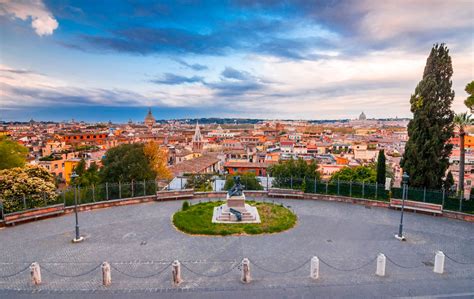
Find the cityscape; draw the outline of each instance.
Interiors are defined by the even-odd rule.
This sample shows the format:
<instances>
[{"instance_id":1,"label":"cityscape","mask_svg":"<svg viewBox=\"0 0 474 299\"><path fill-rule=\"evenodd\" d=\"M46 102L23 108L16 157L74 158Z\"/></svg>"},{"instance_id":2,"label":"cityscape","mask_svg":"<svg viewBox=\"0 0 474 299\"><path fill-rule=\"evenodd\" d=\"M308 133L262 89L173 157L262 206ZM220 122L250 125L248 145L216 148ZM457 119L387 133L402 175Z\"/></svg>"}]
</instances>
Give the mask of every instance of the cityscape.
<instances>
[{"instance_id":1,"label":"cityscape","mask_svg":"<svg viewBox=\"0 0 474 299\"><path fill-rule=\"evenodd\" d=\"M316 1L95 1L0 0L0 296L4 298L124 297L203 298L297 298L474 297L474 117L474 4L470 1Z\"/></svg>"}]
</instances>

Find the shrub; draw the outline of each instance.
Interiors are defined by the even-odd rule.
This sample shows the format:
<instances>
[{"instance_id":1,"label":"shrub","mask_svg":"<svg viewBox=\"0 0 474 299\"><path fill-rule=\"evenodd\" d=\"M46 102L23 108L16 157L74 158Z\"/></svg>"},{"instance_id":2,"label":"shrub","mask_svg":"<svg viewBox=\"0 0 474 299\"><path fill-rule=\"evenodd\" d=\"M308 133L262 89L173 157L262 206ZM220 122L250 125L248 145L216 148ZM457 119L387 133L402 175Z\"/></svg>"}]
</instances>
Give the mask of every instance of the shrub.
<instances>
[{"instance_id":1,"label":"shrub","mask_svg":"<svg viewBox=\"0 0 474 299\"><path fill-rule=\"evenodd\" d=\"M184 211L188 210L190 205L188 201L184 201L182 205L182 211Z\"/></svg>"}]
</instances>

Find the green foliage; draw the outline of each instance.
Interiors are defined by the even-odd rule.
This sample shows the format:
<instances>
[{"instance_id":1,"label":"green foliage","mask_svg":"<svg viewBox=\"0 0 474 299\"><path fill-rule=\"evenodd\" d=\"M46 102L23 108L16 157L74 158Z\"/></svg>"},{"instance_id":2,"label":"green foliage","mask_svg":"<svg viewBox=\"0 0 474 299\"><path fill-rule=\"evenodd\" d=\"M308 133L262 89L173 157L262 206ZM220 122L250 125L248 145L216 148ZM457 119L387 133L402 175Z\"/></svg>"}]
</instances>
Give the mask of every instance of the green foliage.
<instances>
[{"instance_id":1,"label":"green foliage","mask_svg":"<svg viewBox=\"0 0 474 299\"><path fill-rule=\"evenodd\" d=\"M173 219L174 225L180 230L189 234L212 235L253 234L272 233L284 231L290 229L296 224L297 218L295 214L285 207L276 204L247 201L247 203L257 207L261 219L261 223L255 224L240 224L236 223L228 224L218 224L211 221L214 207L221 206L224 202L220 201L218 202L211 202L196 204L190 207L186 211L182 210L174 214Z\"/></svg>"},{"instance_id":2,"label":"green foliage","mask_svg":"<svg viewBox=\"0 0 474 299\"><path fill-rule=\"evenodd\" d=\"M14 141L8 139L4 137L0 137L0 170L12 168L17 167L24 167L28 153L28 149L20 144Z\"/></svg>"},{"instance_id":3,"label":"green foliage","mask_svg":"<svg viewBox=\"0 0 474 299\"><path fill-rule=\"evenodd\" d=\"M85 187L93 185L98 185L100 182L100 175L98 166L94 163L91 163L90 167L86 170L86 163L84 159L80 159L82 160L75 166L74 170L79 177L75 180L74 184L80 186Z\"/></svg>"},{"instance_id":4,"label":"green foliage","mask_svg":"<svg viewBox=\"0 0 474 299\"><path fill-rule=\"evenodd\" d=\"M230 175L226 177L226 181L224 187L225 190L230 190L234 185L234 177L237 175L241 177L241 182L244 186L245 191L246 190L263 190L263 188L260 183L258 179L254 173L244 173L242 174Z\"/></svg>"},{"instance_id":5,"label":"green foliage","mask_svg":"<svg viewBox=\"0 0 474 299\"><path fill-rule=\"evenodd\" d=\"M375 164L371 164L373 165L367 166L345 167L336 172L332 175L330 180L333 182L339 181L344 182L356 182L375 183L377 178Z\"/></svg>"},{"instance_id":6,"label":"green foliage","mask_svg":"<svg viewBox=\"0 0 474 299\"><path fill-rule=\"evenodd\" d=\"M280 161L280 163L273 165L269 167L269 171L270 175L274 177L273 185L277 187L291 187L291 179L294 178L292 187L296 187L301 188L301 184L305 181L303 178L310 180L319 179L321 174L317 171L318 165L313 159L309 165L305 160L301 159L296 160L292 159L286 161Z\"/></svg>"},{"instance_id":7,"label":"green foliage","mask_svg":"<svg viewBox=\"0 0 474 299\"><path fill-rule=\"evenodd\" d=\"M188 175L185 187L185 188L190 189L194 189L195 191L202 192L212 191L213 190L212 183L212 175L210 174L193 174L189 176Z\"/></svg>"},{"instance_id":8,"label":"green foliage","mask_svg":"<svg viewBox=\"0 0 474 299\"><path fill-rule=\"evenodd\" d=\"M380 184L385 185L386 179L386 159L385 154L383 149L379 151L379 153L377 163L377 178L376 180L378 184Z\"/></svg>"},{"instance_id":9,"label":"green foliage","mask_svg":"<svg viewBox=\"0 0 474 299\"><path fill-rule=\"evenodd\" d=\"M470 109L471 109L471 113L474 109L474 81L472 81L466 85L465 90L469 95L464 102L466 106Z\"/></svg>"},{"instance_id":10,"label":"green foliage","mask_svg":"<svg viewBox=\"0 0 474 299\"><path fill-rule=\"evenodd\" d=\"M444 181L444 189L449 192L450 190L451 192L453 185L454 187L454 178L451 172L452 171L449 171L446 176L445 180Z\"/></svg>"},{"instance_id":11,"label":"green foliage","mask_svg":"<svg viewBox=\"0 0 474 299\"><path fill-rule=\"evenodd\" d=\"M138 181L149 180L153 180L157 177L151 166L149 161L144 152L144 144L137 143L135 144L123 144L108 150L105 157L102 162L103 167L100 173L101 182L130 182L133 180Z\"/></svg>"},{"instance_id":12,"label":"green foliage","mask_svg":"<svg viewBox=\"0 0 474 299\"><path fill-rule=\"evenodd\" d=\"M20 167L2 170L0 172L0 196L3 200L4 209L6 213L25 209L23 199L24 197L26 200L26 208L31 208L45 206L52 203L56 200L56 189L54 176L52 175L46 170L40 167L35 167L27 166L29 167L20 168Z\"/></svg>"},{"instance_id":13,"label":"green foliage","mask_svg":"<svg viewBox=\"0 0 474 299\"><path fill-rule=\"evenodd\" d=\"M182 205L182 211L187 211L189 209L190 205L188 201L184 201Z\"/></svg>"},{"instance_id":14,"label":"green foliage","mask_svg":"<svg viewBox=\"0 0 474 299\"><path fill-rule=\"evenodd\" d=\"M433 47L427 60L422 79L417 86L414 93L411 97L411 110L414 115L408 126L409 139L406 145L404 154L400 164L410 177L410 186L417 187L425 187L438 190L442 185L444 175L449 165L449 157L453 146L448 142L453 134L453 124L454 112L450 109L454 96L451 79L453 72L451 60L448 48L441 44Z\"/></svg>"}]
</instances>

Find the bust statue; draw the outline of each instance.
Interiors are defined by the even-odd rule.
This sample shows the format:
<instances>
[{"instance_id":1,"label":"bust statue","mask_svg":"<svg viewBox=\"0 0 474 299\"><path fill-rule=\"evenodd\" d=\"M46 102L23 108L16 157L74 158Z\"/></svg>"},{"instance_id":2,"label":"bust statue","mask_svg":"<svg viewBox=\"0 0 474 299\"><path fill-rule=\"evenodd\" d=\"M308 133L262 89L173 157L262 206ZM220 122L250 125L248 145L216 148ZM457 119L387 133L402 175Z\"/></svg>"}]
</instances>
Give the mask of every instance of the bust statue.
<instances>
[{"instance_id":1,"label":"bust statue","mask_svg":"<svg viewBox=\"0 0 474 299\"><path fill-rule=\"evenodd\" d=\"M245 186L241 184L240 176L234 176L233 181L234 179L234 184L233 186L228 192L229 197L236 196L241 196L242 194L242 192Z\"/></svg>"}]
</instances>

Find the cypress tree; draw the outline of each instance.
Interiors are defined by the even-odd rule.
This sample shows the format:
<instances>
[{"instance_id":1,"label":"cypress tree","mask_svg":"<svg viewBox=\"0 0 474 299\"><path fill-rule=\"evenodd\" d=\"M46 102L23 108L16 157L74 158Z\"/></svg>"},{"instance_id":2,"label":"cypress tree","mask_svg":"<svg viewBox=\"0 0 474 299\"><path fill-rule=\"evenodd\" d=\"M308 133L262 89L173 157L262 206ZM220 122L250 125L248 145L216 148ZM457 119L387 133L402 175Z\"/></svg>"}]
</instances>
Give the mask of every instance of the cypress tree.
<instances>
[{"instance_id":1,"label":"cypress tree","mask_svg":"<svg viewBox=\"0 0 474 299\"><path fill-rule=\"evenodd\" d=\"M386 159L383 148L379 152L377 163L377 183L380 184L385 185L386 179Z\"/></svg>"},{"instance_id":2,"label":"cypress tree","mask_svg":"<svg viewBox=\"0 0 474 299\"><path fill-rule=\"evenodd\" d=\"M438 188L442 186L443 178L449 165L449 158L452 148L448 141L453 134L453 124L454 112L450 109L454 96L451 78L453 71L448 48L443 44L435 44L427 60L422 79L417 86L410 100L413 117L408 126L409 139L405 147L405 152L400 164L410 177L409 182L411 186L416 187Z\"/></svg>"}]
</instances>

